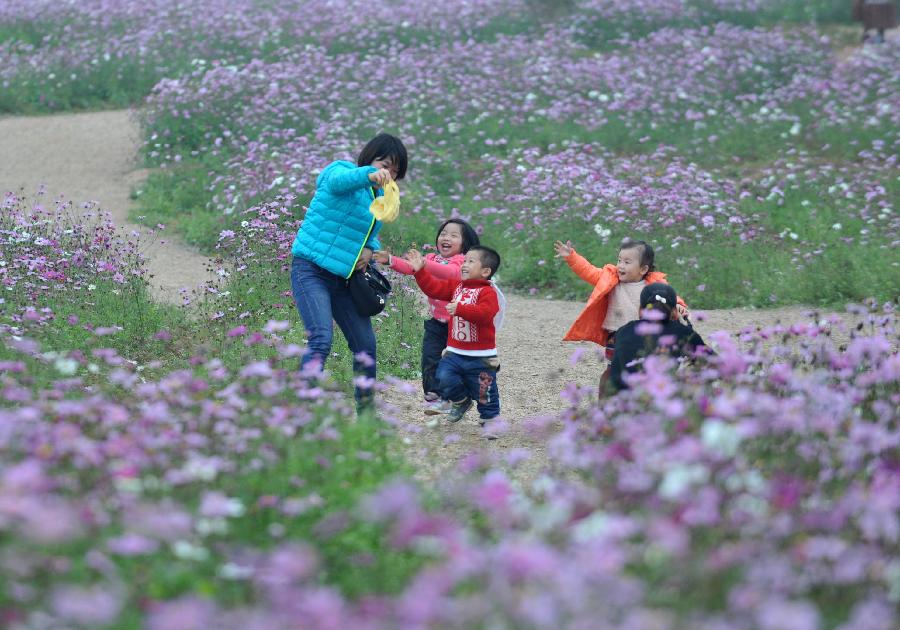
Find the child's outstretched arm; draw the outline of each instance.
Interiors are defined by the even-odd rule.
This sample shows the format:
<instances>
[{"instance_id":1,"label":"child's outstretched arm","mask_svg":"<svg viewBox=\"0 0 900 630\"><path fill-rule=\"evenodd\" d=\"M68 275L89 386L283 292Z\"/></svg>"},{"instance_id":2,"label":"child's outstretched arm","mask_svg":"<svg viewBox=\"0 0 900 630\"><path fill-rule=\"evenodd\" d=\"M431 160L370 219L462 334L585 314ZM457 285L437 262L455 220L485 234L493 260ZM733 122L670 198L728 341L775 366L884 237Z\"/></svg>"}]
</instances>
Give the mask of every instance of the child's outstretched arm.
<instances>
[{"instance_id":1,"label":"child's outstretched arm","mask_svg":"<svg viewBox=\"0 0 900 630\"><path fill-rule=\"evenodd\" d=\"M413 275L415 271L408 261L401 257L395 256L384 250L380 250L374 254L375 261L383 265L387 265L393 270L405 275Z\"/></svg>"},{"instance_id":2,"label":"child's outstretched arm","mask_svg":"<svg viewBox=\"0 0 900 630\"><path fill-rule=\"evenodd\" d=\"M596 285L604 272L609 273L615 273L615 267L612 265L608 265L603 268L596 267L590 263L576 252L571 241L562 242L557 240L554 246L557 257L563 258L576 274L584 280L592 285Z\"/></svg>"},{"instance_id":3,"label":"child's outstretched arm","mask_svg":"<svg viewBox=\"0 0 900 630\"><path fill-rule=\"evenodd\" d=\"M438 278L451 278L457 280L461 279L461 265L465 258L463 255L457 255L450 258L446 264L442 264L426 257L424 265L428 272L432 275ZM374 258L379 264L387 265L393 270L405 275L412 275L416 272L405 258L392 255L389 251L382 250L375 253Z\"/></svg>"},{"instance_id":4,"label":"child's outstretched arm","mask_svg":"<svg viewBox=\"0 0 900 630\"><path fill-rule=\"evenodd\" d=\"M407 254L407 258L408 262L414 271L414 277L421 290L429 297L440 300L449 301L453 296L455 290L459 283L459 279L442 279L434 277L425 267L425 260L421 253L417 250L410 250Z\"/></svg>"},{"instance_id":5,"label":"child's outstretched arm","mask_svg":"<svg viewBox=\"0 0 900 630\"><path fill-rule=\"evenodd\" d=\"M425 267L430 274L435 277L445 279L453 279L457 281L461 280L461 266L465 259L465 255L457 254L448 259L447 263L443 264L429 258L425 257Z\"/></svg>"}]
</instances>

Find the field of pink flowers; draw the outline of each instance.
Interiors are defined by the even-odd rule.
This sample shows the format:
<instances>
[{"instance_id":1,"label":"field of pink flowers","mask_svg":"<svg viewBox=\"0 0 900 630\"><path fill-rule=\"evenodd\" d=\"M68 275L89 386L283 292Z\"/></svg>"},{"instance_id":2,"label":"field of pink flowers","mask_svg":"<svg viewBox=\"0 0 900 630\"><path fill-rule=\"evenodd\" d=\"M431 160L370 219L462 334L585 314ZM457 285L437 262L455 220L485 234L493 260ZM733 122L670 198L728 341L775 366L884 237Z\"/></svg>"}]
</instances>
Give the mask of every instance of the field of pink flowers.
<instances>
[{"instance_id":1,"label":"field of pink flowers","mask_svg":"<svg viewBox=\"0 0 900 630\"><path fill-rule=\"evenodd\" d=\"M900 576L900 433L896 312L890 304L854 307L864 318L845 346L837 347L831 335L845 325L835 316L714 338L719 354L694 371L676 371L666 361L650 361L630 392L597 404L586 390L565 389L570 408L560 418L535 418L528 429L545 440L554 464L528 486L515 481L515 468L529 453L514 449L501 461L473 452L454 476L433 487L417 487L389 446L406 428L386 412L381 419L347 423L351 401L339 391L311 383L289 363L303 348L286 340L287 322L272 320L257 329L232 330L229 344L261 348L257 359L231 365L199 352L175 371L159 360L135 361L132 348L116 349L116 336L133 334L116 326L94 327L68 353L55 350L47 328L86 291L111 290L141 276L138 262L102 223L53 231L41 215L8 198L3 228L4 286L52 306L32 309L4 301L0 363L0 533L0 616L9 627L289 628L301 622L307 627L556 627L882 629L895 628ZM170 342L164 329L144 343ZM78 316L69 315L63 326L79 327Z\"/></svg>"},{"instance_id":2,"label":"field of pink flowers","mask_svg":"<svg viewBox=\"0 0 900 630\"><path fill-rule=\"evenodd\" d=\"M896 195L900 86L894 72L900 51L895 42L838 57L831 41L810 27L752 28L727 23L662 29L611 50L596 51L556 23L540 32L402 46L375 54L370 51L333 52L315 44L287 51L276 60L203 66L184 76L159 82L145 104L146 157L165 171L152 182L141 212L171 222L205 226L192 234L198 243L210 248L223 230L234 231L238 215L290 194L299 210L310 197L318 170L334 156L351 157L360 139L386 127L409 141L415 157L404 191L408 219L384 236L392 248L429 241L440 217L458 215L512 246L502 280L518 288L576 296L578 281L546 268L554 240L595 231L609 236L575 243L596 260L613 259L615 243L628 234L650 235L672 280L703 307L797 302L819 304L897 295L897 275L872 275L866 268L870 248L886 253L889 267L896 268L897 219L890 200ZM166 195L185 187L191 217L166 215L166 207L185 205ZM864 285L841 281L845 276L871 276ZM709 284L701 278L710 267L719 271ZM329 69L309 82L309 68ZM802 270L799 282L783 281ZM702 284L715 290L694 292Z\"/></svg>"},{"instance_id":3,"label":"field of pink flowers","mask_svg":"<svg viewBox=\"0 0 900 630\"><path fill-rule=\"evenodd\" d=\"M897 42L844 53L823 22L847 20L850 6L835 0L642 0L623 6L591 0L552 3L535 0L370 1L90 0L76 3L0 0L0 112L25 112L140 103L146 160L158 169L137 195L142 215L183 231L216 255L222 282L193 297L189 313L150 302L142 259L146 244L117 231L99 208L5 194L0 210L0 626L16 628L573 628L889 630L900 625L900 364L897 309L900 226L896 215L900 87ZM525 427L547 450L552 465L526 484L516 472L530 452L511 448L500 458L475 451L434 487L414 483L399 443L420 438L388 408L355 422L342 355L329 382L314 382L295 368L304 344L285 281L290 245L320 168L382 129L400 134L411 148L410 176L403 183L403 219L383 232L392 249L431 241L439 218L463 215L504 255L504 286L582 299L584 290L552 257L552 240L569 238L594 261L611 260L623 235L644 235L658 248L660 265L692 305L845 304L860 326L816 312L793 324L712 336L718 354L692 369L652 359L628 392L600 402L572 384L561 392L569 407L560 417L533 418ZM414 378L420 325L410 286L401 282L391 308L377 319L380 374Z\"/></svg>"}]
</instances>

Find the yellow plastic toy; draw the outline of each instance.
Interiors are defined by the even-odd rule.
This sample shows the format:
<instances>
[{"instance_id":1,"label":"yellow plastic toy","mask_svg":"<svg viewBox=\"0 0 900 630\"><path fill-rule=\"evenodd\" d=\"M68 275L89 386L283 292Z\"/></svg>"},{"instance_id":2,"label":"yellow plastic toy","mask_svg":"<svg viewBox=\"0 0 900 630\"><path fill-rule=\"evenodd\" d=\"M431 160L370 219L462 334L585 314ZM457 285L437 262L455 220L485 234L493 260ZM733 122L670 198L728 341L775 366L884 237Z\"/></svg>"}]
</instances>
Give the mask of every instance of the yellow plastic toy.
<instances>
[{"instance_id":1,"label":"yellow plastic toy","mask_svg":"<svg viewBox=\"0 0 900 630\"><path fill-rule=\"evenodd\" d=\"M393 222L398 218L400 206L399 189L395 181L391 180L384 186L384 192L383 196L376 197L370 204L370 212L374 215L377 220L387 223Z\"/></svg>"}]
</instances>

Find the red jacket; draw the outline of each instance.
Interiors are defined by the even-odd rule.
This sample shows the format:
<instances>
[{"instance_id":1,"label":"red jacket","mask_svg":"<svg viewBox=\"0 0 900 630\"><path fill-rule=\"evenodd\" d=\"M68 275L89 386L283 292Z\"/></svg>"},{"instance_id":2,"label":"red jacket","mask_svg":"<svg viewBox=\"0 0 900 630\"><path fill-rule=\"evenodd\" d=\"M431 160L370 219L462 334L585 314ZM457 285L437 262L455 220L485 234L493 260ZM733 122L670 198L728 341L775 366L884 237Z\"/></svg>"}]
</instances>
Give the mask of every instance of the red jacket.
<instances>
[{"instance_id":1,"label":"red jacket","mask_svg":"<svg viewBox=\"0 0 900 630\"><path fill-rule=\"evenodd\" d=\"M609 333L602 326L608 310L610 294L619 281L616 265L608 264L601 268L595 267L583 257L573 251L565 260L576 274L594 287L588 303L564 337L565 341L592 341L602 346L608 341ZM647 274L645 279L648 284L656 282L667 283L665 273L654 271ZM678 303L686 307L682 299L678 297Z\"/></svg>"},{"instance_id":2,"label":"red jacket","mask_svg":"<svg viewBox=\"0 0 900 630\"><path fill-rule=\"evenodd\" d=\"M414 275L419 286L426 295L434 299L458 302L457 309L448 326L448 348L459 354L474 356L491 356L496 354L494 317L499 312L499 304L495 289L489 280L469 279L461 280L436 278L424 268Z\"/></svg>"}]
</instances>

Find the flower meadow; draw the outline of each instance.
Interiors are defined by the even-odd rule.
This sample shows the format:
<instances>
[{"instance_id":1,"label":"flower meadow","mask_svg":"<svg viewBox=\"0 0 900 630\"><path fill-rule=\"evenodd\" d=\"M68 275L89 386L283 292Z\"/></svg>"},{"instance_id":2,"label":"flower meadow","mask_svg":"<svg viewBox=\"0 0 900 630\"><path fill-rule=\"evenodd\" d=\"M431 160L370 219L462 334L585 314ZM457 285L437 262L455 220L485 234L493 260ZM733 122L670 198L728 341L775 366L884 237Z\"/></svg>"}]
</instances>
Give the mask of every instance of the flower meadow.
<instances>
[{"instance_id":1,"label":"flower meadow","mask_svg":"<svg viewBox=\"0 0 900 630\"><path fill-rule=\"evenodd\" d=\"M900 356L898 352L898 155L900 47L895 42L842 51L850 5L836 0L640 0L626 5L590 0L357 1L101 0L74 2L4 0L0 2L0 111L15 113L135 104L145 135L142 154L155 172L134 194L146 231L125 234L95 205L5 193L0 209L0 624L12 628L554 628L888 630L900 625ZM644 237L657 249L657 264L694 308L801 303L816 306L797 322L711 335L715 355L687 366L652 356L627 392L598 401L593 392L567 384L563 413L522 420L519 429L548 456L546 468L520 473L536 454L523 447L472 452L435 484L417 483L403 450L428 447L422 427L388 405L356 419L347 347L338 342L327 380L297 370L304 343L287 282L289 249L321 168L335 158L353 159L362 141L383 129L400 135L411 151L401 219L381 232L387 248L429 245L442 218L464 216L503 255L500 284L537 295L583 299L586 288L553 258L552 241L569 239L595 264L612 261L623 236ZM415 395L421 315L417 290L408 278L395 277L390 307L376 318L380 388ZM184 309L150 301L143 258L165 225L211 253L217 281L184 296Z\"/></svg>"},{"instance_id":2,"label":"flower meadow","mask_svg":"<svg viewBox=\"0 0 900 630\"><path fill-rule=\"evenodd\" d=\"M4 456L0 470L0 615L10 627L297 627L445 627L826 628L892 629L898 621L900 520L897 316L894 305L871 303L850 311L860 323L848 332L843 318L812 313L807 321L713 336L717 354L691 369L652 357L630 391L597 404L590 391L566 387L567 410L558 418L534 418L524 428L547 447L552 465L530 482L517 481L516 467L530 455L522 449L495 456L474 452L432 488L415 484L390 441L418 433L385 408L379 417L352 422L352 398L284 363L303 350L287 339L289 324L275 320L230 335L228 344L259 347L257 359L231 364L199 351L181 368L133 360L112 341L123 330L95 328L79 350L48 352L47 312L4 313L0 419ZM92 268L107 250L87 248L83 266ZM31 273L21 264L7 278L28 285Z\"/></svg>"},{"instance_id":3,"label":"flower meadow","mask_svg":"<svg viewBox=\"0 0 900 630\"><path fill-rule=\"evenodd\" d=\"M673 281L702 306L830 302L897 295L896 273L860 290L836 281L838 268L864 274L871 245L886 254L889 267L896 268L897 225L891 200L895 195L898 116L897 47L893 42L838 58L828 39L807 27L762 29L723 23L706 26L662 29L610 51L597 52L558 26L541 33L405 46L377 55L365 52L330 53L326 47L306 46L275 61L199 68L183 78L160 81L146 102L147 158L164 169L146 188L142 213L184 225L194 242L212 248L222 230L234 230L238 214L291 194L299 214L310 197L319 168L335 156L351 159L358 140L387 126L409 142L416 158L404 191L408 219L384 236L393 248L430 241L434 224L449 215L466 217L484 234L501 233L522 248L513 248L502 279L517 288L572 296L580 289L570 276L546 271L554 240L587 230L611 235L575 244L599 260L614 258L614 245L625 235L651 235ZM702 269L719 269L715 293L690 294ZM803 269L815 269L809 280L784 286L783 279ZM330 71L311 84L305 68L326 68ZM166 207L190 205L191 216L166 214ZM391 91L392 101L366 86L382 84ZM767 166L777 157L784 169L773 173ZM825 267L796 262L831 259Z\"/></svg>"}]
</instances>

